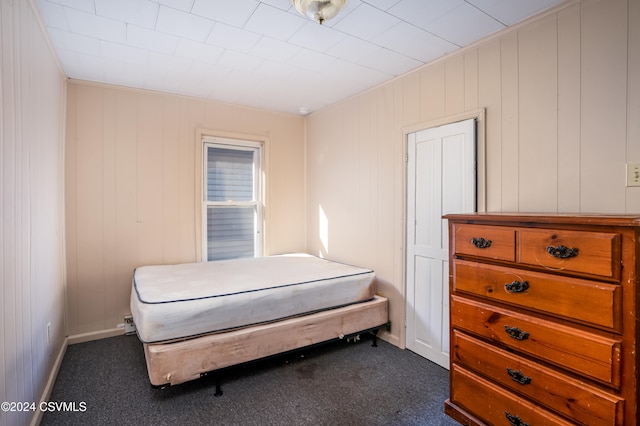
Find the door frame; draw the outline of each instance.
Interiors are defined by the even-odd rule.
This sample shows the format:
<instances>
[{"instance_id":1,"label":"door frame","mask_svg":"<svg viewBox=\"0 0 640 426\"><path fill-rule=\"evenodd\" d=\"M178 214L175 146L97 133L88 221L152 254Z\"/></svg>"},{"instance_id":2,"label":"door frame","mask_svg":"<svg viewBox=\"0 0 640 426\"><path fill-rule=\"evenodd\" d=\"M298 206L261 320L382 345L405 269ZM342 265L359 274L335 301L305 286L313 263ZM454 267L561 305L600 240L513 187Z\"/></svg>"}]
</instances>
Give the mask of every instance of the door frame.
<instances>
[{"instance_id":1,"label":"door frame","mask_svg":"<svg viewBox=\"0 0 640 426\"><path fill-rule=\"evenodd\" d=\"M403 277L403 283L401 287L403 304L401 305L403 323L400 335L400 347L406 350L406 321L407 274L406 258L407 252L407 203L408 197L407 193L408 153L407 149L408 143L407 139L409 134L432 128L454 123L470 119L476 119L476 187L476 194L477 212L486 212L486 120L485 115L487 111L483 108L482 108L433 120L419 123L408 126L402 128L403 158L403 207L402 224L403 230L402 259L403 265L402 269Z\"/></svg>"}]
</instances>

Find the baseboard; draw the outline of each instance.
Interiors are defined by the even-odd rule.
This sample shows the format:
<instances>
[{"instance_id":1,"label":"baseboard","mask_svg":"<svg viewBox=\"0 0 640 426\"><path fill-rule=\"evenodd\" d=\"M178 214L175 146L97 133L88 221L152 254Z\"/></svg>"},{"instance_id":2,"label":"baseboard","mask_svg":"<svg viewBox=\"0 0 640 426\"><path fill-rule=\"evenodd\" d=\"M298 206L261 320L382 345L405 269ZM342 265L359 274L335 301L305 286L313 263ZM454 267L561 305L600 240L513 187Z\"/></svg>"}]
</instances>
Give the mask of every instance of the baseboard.
<instances>
[{"instance_id":1,"label":"baseboard","mask_svg":"<svg viewBox=\"0 0 640 426\"><path fill-rule=\"evenodd\" d=\"M68 345L68 338L65 338L62 344L50 373L44 389L39 402L38 407L44 402L48 401L52 391ZM43 412L38 408L32 418L31 422L31 426L35 426L39 425L42 419Z\"/></svg>"},{"instance_id":2,"label":"baseboard","mask_svg":"<svg viewBox=\"0 0 640 426\"><path fill-rule=\"evenodd\" d=\"M391 344L402 349L406 349L400 346L400 340L397 336L392 334L388 332L384 332L378 335L378 337L382 340L386 341L386 342Z\"/></svg>"},{"instance_id":3,"label":"baseboard","mask_svg":"<svg viewBox=\"0 0 640 426\"><path fill-rule=\"evenodd\" d=\"M39 401L39 405L44 402L48 402L67 348L70 345L117 336L124 334L124 328L116 328L100 331L73 335L65 338L50 373L42 395ZM38 426L42 419L43 413L38 409L35 413L30 424L32 426Z\"/></svg>"},{"instance_id":4,"label":"baseboard","mask_svg":"<svg viewBox=\"0 0 640 426\"><path fill-rule=\"evenodd\" d=\"M124 334L124 328L115 328L111 329L93 332L79 334L68 336L68 344L70 345L92 341L106 338L119 336Z\"/></svg>"}]
</instances>

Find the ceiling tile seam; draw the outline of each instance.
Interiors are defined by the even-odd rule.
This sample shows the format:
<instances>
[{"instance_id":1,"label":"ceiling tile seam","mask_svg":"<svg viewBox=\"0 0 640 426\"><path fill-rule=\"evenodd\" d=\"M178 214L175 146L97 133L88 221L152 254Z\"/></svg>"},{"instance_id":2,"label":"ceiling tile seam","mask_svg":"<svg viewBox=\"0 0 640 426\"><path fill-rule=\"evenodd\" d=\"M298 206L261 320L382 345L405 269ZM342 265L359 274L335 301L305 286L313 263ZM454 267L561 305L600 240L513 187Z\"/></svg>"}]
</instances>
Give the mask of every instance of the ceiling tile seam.
<instances>
[{"instance_id":1,"label":"ceiling tile seam","mask_svg":"<svg viewBox=\"0 0 640 426\"><path fill-rule=\"evenodd\" d=\"M501 20L485 11L472 3L466 0L463 1L466 3L477 10L483 14L499 23L505 28L509 27L509 25L501 21Z\"/></svg>"},{"instance_id":2,"label":"ceiling tile seam","mask_svg":"<svg viewBox=\"0 0 640 426\"><path fill-rule=\"evenodd\" d=\"M247 17L243 23L241 28L244 29L245 29L246 24L249 22L256 12L261 3L257 1L256 5L252 11Z\"/></svg>"},{"instance_id":3,"label":"ceiling tile seam","mask_svg":"<svg viewBox=\"0 0 640 426\"><path fill-rule=\"evenodd\" d=\"M76 34L71 31L71 24L69 18L67 14L67 8L64 6L62 6L62 10L66 21L67 26L69 29L68 33L74 34ZM49 28L51 28L47 25L46 24L47 31L50 35ZM59 29L61 30L59 31L67 31L65 30Z\"/></svg>"},{"instance_id":4,"label":"ceiling tile seam","mask_svg":"<svg viewBox=\"0 0 640 426\"><path fill-rule=\"evenodd\" d=\"M262 5L278 11L282 11L282 9L280 9L269 4L263 3L257 0L255 8L252 11L248 16L242 25L241 29L246 30L244 31L254 32L250 30L245 28L248 22L252 19L254 15L257 11L261 4ZM264 34L260 34L258 35L262 35Z\"/></svg>"},{"instance_id":5,"label":"ceiling tile seam","mask_svg":"<svg viewBox=\"0 0 640 426\"><path fill-rule=\"evenodd\" d=\"M128 22L124 20L115 19L104 15L98 14L95 8L95 2L94 4L94 16L121 24L125 24L125 42L128 42L128 27L133 26L145 30L156 31L162 34L178 38L182 38L173 34L167 33L156 29L160 7L164 7L160 4L156 15L153 29L151 29ZM101 38L79 33L72 30L71 26L71 22L67 13L67 10L75 10L80 12L90 14L84 10L65 5L61 5L64 13L65 18L69 27L69 31L61 30L77 36L85 37L97 40L98 42L107 41ZM118 44L129 47L135 47L128 44L119 43L115 41L109 41L115 44ZM46 26L47 29L57 29L54 27Z\"/></svg>"},{"instance_id":6,"label":"ceiling tile seam","mask_svg":"<svg viewBox=\"0 0 640 426\"><path fill-rule=\"evenodd\" d=\"M405 20L403 17L393 13L391 10L392 9L402 1L399 1L395 3L395 4L391 6L386 10L382 9L363 0L362 3L364 3L384 13L394 17L405 23L423 31L428 32L433 35L438 36L432 33L431 33L423 28L416 25L410 22ZM466 0L462 0L465 1L466 3ZM444 40L447 41L449 40Z\"/></svg>"},{"instance_id":7,"label":"ceiling tile seam","mask_svg":"<svg viewBox=\"0 0 640 426\"><path fill-rule=\"evenodd\" d=\"M416 25L411 22L407 21L400 16L395 14L390 11L398 2L392 6L387 10L381 9L365 1L362 2L370 6L375 8L396 18L408 25L433 36L441 40L454 45L461 49L465 45L460 45L437 34ZM462 0L483 14L499 23L504 27L508 27L510 25L505 24L498 19L476 6L466 0Z\"/></svg>"},{"instance_id":8,"label":"ceiling tile seam","mask_svg":"<svg viewBox=\"0 0 640 426\"><path fill-rule=\"evenodd\" d=\"M200 41L195 39L179 35L169 32L163 31L157 28L157 20L160 13L160 9L159 8L156 18L156 22L152 31L156 32L165 36L169 36L175 38L178 42L182 39L192 41L197 43L206 44L206 40L215 26L217 22L207 18L202 17L198 15L193 15L199 18L208 20L213 24L211 29L207 35L204 39L204 41ZM164 7L183 13L191 14L182 10L174 8L168 6L160 5L160 8ZM129 24L134 27L144 29L142 30L147 30L147 28L131 23L124 21L128 28ZM175 48L171 55L175 55L176 51ZM176 42L176 50L178 44ZM105 17L105 19L111 19L106 17Z\"/></svg>"},{"instance_id":9,"label":"ceiling tile seam","mask_svg":"<svg viewBox=\"0 0 640 426\"><path fill-rule=\"evenodd\" d=\"M156 10L154 22L153 29L155 31L157 27L160 10L160 9L162 6L162 5L158 3L158 7Z\"/></svg>"},{"instance_id":10,"label":"ceiling tile seam","mask_svg":"<svg viewBox=\"0 0 640 426\"><path fill-rule=\"evenodd\" d=\"M271 8L278 11L283 11L283 10L265 3L258 2L252 11L247 17L240 27L232 24L226 23L229 27L235 28L239 30L245 31L256 35L260 37L255 43L253 47L255 47L262 39L266 38L278 41L283 41L276 38L268 36L264 34L246 28L247 23L251 20L260 5ZM221 21L211 21L214 22L214 25L202 44L214 45L206 42L215 27ZM258 57L258 56L249 54L250 53L237 50L227 47L223 49L243 54ZM195 16L202 17L206 19L211 20L209 17L205 17L197 14L192 14ZM283 42L288 42L293 36L291 37Z\"/></svg>"},{"instance_id":11,"label":"ceiling tile seam","mask_svg":"<svg viewBox=\"0 0 640 426\"><path fill-rule=\"evenodd\" d=\"M202 19L204 19L213 23L212 29L218 21L215 21L207 17L199 15L180 9L170 6L163 4L159 4L158 12L157 12L153 30L160 33L165 35L169 35L181 39L186 39L194 41L198 41L197 40L174 34L163 31L157 28L158 19L160 14L161 9L170 9L179 13L186 14ZM124 21L126 25L127 24L131 24L137 27L145 29L147 28ZM110 19L115 20L115 19L102 16L96 14L96 16L100 16L106 19ZM193 2L192 5L193 8Z\"/></svg>"},{"instance_id":12,"label":"ceiling tile seam","mask_svg":"<svg viewBox=\"0 0 640 426\"><path fill-rule=\"evenodd\" d=\"M400 3L401 0L399 0L397 1L386 9L381 8L365 0L363 0L360 2L368 5L380 11L397 17L398 16L394 15L388 11L391 9L399 3Z\"/></svg>"},{"instance_id":13,"label":"ceiling tile seam","mask_svg":"<svg viewBox=\"0 0 640 426\"><path fill-rule=\"evenodd\" d=\"M405 58L411 59L416 61L422 64L428 63L421 59L406 55L406 54L395 51L387 47L371 41L369 41L359 37L347 34L347 36L361 41L370 43L388 52L394 53ZM361 64L339 56L332 55L328 53L324 52L320 52L301 46L304 49L309 50L313 52L323 54L337 60L344 61L348 63L379 72L383 72L381 70L365 65ZM389 74L385 72L383 73Z\"/></svg>"},{"instance_id":14,"label":"ceiling tile seam","mask_svg":"<svg viewBox=\"0 0 640 426\"><path fill-rule=\"evenodd\" d=\"M324 55L334 60L341 61L364 68L389 75L392 75L383 71L355 62L353 62L347 59L314 50L303 46L299 46L302 50L283 62L284 65L290 66L302 71L309 71L304 68L302 68L290 62L304 51L310 52L314 54ZM379 46L383 49L391 51L391 50L381 46ZM322 75L326 75L323 71ZM422 61L419 62L423 63Z\"/></svg>"},{"instance_id":15,"label":"ceiling tile seam","mask_svg":"<svg viewBox=\"0 0 640 426\"><path fill-rule=\"evenodd\" d=\"M212 33L214 29L218 24L218 22L216 21L211 21L214 23L209 30L204 38L205 39L201 42L199 43L206 44L207 44L206 41L208 40ZM194 13L194 16L198 16L200 15L195 15Z\"/></svg>"},{"instance_id":16,"label":"ceiling tile seam","mask_svg":"<svg viewBox=\"0 0 640 426\"><path fill-rule=\"evenodd\" d=\"M393 17L397 18L400 22L396 24L392 27L390 29L402 23L404 23L421 31L431 35L441 40L445 41L454 45L459 48L463 47L434 33L416 25L404 19L400 16L393 13L390 10L400 2L400 0L386 10L382 9L363 0L361 3L367 4L367 5ZM362 5L359 5L354 9L350 13L358 9ZM422 62L424 62L416 58L412 58ZM360 38L354 35L352 37ZM335 31L340 31L339 29ZM379 47L384 47L383 45ZM346 34L350 36L350 34Z\"/></svg>"},{"instance_id":17,"label":"ceiling tile seam","mask_svg":"<svg viewBox=\"0 0 640 426\"><path fill-rule=\"evenodd\" d=\"M407 21L402 20L387 30L388 31L403 23L413 27L420 31L431 35L436 38L451 44L457 47L458 49L464 47L450 40L448 40L436 34L424 29L417 26ZM422 63L426 63L425 61L419 58L415 58L404 54L401 55L418 61ZM371 43L383 48L387 48L384 46L379 44L372 40ZM400 54L400 52L393 50L396 53ZM380 38L379 35L376 39ZM355 35L351 37L356 37Z\"/></svg>"},{"instance_id":18,"label":"ceiling tile seam","mask_svg":"<svg viewBox=\"0 0 640 426\"><path fill-rule=\"evenodd\" d=\"M228 26L246 31L250 31L244 28L249 20L253 17L260 4L265 4L258 1L255 6L251 12L240 26L235 25L230 23L223 23ZM216 24L222 22L213 19L209 16L206 16L201 14L195 13L192 11L195 4L195 0L194 1L190 9L189 13L195 16L209 20L215 22ZM270 6L269 4L265 6Z\"/></svg>"},{"instance_id":19,"label":"ceiling tile seam","mask_svg":"<svg viewBox=\"0 0 640 426\"><path fill-rule=\"evenodd\" d=\"M148 30L148 29L134 24L125 22L125 41L128 43L123 46L129 47L133 47L142 49L154 53L167 55L168 54L146 47L141 47L128 44L129 27L139 28L144 30ZM155 29L150 31L154 31L164 36L172 37L172 38L176 39L176 45L168 56L175 56L178 47L178 43L180 39L191 40L184 37L177 36L177 35L160 31ZM123 43L112 42L117 44L121 44ZM97 39L100 41L102 39Z\"/></svg>"},{"instance_id":20,"label":"ceiling tile seam","mask_svg":"<svg viewBox=\"0 0 640 426\"><path fill-rule=\"evenodd\" d=\"M315 50L302 45L298 45L300 48L316 53L324 55L337 60L342 60L349 63L361 66L377 71L380 71L369 67L364 66L355 62L350 61L347 59L324 52ZM369 43L386 50L391 50L383 46L378 44L370 40L365 39L356 35L350 34L335 28L336 27L331 27L332 30L337 32L343 35L347 38L357 39L366 43ZM287 43L291 43L296 44L291 41L295 38L299 31L302 31L304 27L302 27L293 34L293 35L284 41ZM409 58L411 58L403 54L397 53L402 56ZM356 10L357 8L353 10L349 14ZM417 60L422 63L424 61Z\"/></svg>"},{"instance_id":21,"label":"ceiling tile seam","mask_svg":"<svg viewBox=\"0 0 640 426\"><path fill-rule=\"evenodd\" d=\"M182 13L184 13L196 16L201 17L201 16L194 14L190 11L185 11L185 10L174 7L171 6L163 3L158 3L159 7L158 10L162 9L163 8L169 9Z\"/></svg>"}]
</instances>

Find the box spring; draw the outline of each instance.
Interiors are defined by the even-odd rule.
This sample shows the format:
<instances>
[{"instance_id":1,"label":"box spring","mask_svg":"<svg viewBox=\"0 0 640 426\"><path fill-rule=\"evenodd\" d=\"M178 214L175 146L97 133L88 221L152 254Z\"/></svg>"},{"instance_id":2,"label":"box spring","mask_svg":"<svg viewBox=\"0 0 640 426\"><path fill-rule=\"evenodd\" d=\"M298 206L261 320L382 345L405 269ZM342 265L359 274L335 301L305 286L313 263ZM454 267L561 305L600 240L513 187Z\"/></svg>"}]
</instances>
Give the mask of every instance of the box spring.
<instances>
[{"instance_id":1,"label":"box spring","mask_svg":"<svg viewBox=\"0 0 640 426\"><path fill-rule=\"evenodd\" d=\"M174 385L198 378L204 373L327 341L388 325L388 306L387 299L376 295L372 300L275 322L248 327L226 332L212 334L191 339L170 343L143 344L149 377L152 385L160 387Z\"/></svg>"}]
</instances>

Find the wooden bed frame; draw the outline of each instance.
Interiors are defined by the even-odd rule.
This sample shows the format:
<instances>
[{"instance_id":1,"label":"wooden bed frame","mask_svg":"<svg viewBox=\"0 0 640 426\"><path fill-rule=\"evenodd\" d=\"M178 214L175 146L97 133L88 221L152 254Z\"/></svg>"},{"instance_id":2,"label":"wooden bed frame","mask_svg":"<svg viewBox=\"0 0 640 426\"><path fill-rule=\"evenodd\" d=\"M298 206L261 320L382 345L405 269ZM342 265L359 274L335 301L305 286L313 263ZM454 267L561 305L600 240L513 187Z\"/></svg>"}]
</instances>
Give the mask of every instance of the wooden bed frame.
<instances>
[{"instance_id":1,"label":"wooden bed frame","mask_svg":"<svg viewBox=\"0 0 640 426\"><path fill-rule=\"evenodd\" d=\"M387 299L376 295L372 300L351 305L269 323L168 343L143 344L150 383L155 387L165 387L196 379L211 372L235 365L335 339L340 339L373 330L375 335L380 328L389 327ZM221 394L218 384L217 394Z\"/></svg>"}]
</instances>

